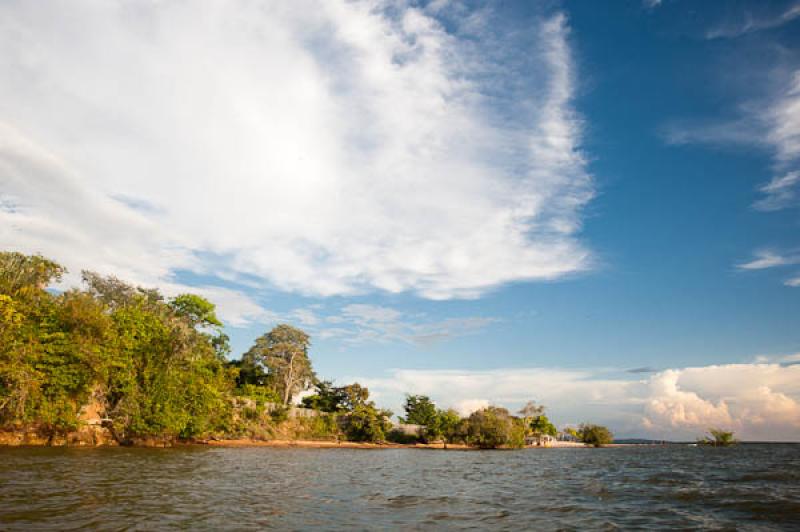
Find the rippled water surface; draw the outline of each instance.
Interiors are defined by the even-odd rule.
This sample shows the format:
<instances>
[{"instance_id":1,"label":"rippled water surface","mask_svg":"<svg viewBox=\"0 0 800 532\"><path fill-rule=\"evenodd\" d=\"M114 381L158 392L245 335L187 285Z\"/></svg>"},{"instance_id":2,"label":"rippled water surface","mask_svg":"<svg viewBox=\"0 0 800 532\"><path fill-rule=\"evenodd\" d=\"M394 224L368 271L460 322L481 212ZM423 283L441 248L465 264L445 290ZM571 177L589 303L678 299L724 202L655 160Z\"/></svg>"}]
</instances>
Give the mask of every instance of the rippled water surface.
<instances>
[{"instance_id":1,"label":"rippled water surface","mask_svg":"<svg viewBox=\"0 0 800 532\"><path fill-rule=\"evenodd\" d=\"M678 528L800 529L800 445L741 445L727 450L684 446L592 449L537 449L517 451L475 452L412 450L282 449L268 448L94 449L0 448L0 530L89 528L154 530L167 528L218 529L424 529L475 528L479 529Z\"/></svg>"}]
</instances>

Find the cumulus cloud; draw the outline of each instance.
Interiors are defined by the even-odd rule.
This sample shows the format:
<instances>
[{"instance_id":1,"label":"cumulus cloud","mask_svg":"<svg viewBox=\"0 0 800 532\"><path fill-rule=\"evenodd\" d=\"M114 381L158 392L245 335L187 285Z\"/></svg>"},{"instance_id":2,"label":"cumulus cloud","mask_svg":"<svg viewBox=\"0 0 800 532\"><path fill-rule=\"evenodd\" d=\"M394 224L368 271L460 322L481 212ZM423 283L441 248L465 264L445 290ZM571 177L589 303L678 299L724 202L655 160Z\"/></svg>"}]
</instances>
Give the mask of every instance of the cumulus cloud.
<instances>
[{"instance_id":1,"label":"cumulus cloud","mask_svg":"<svg viewBox=\"0 0 800 532\"><path fill-rule=\"evenodd\" d=\"M411 291L428 298L473 297L509 281L557 278L590 267L590 255L577 239L581 208L592 197L592 185L580 147L581 121L572 108L575 76L564 15L543 13L526 32L500 32L490 10L472 11L435 1L429 9L374 1L223 2L204 0L190 3L4 2L0 7L0 213L0 247L48 254L76 271L85 267L147 285L169 284L180 270L237 279L244 276L284 290L320 295ZM261 312L240 298L239 322Z\"/></svg>"},{"instance_id":2,"label":"cumulus cloud","mask_svg":"<svg viewBox=\"0 0 800 532\"><path fill-rule=\"evenodd\" d=\"M477 371L442 370L396 370L384 379L360 379L384 402L399 409L404 392L428 394L442 406L452 406L464 413L491 403L516 409L532 398L546 405L551 416L560 426L587 421L605 423L622 436L647 436L660 439L692 439L701 435L711 426L734 430L739 438L754 440L779 440L800 441L800 365L775 361L767 363L733 364L662 370L642 380L613 376L609 371L532 368Z\"/></svg>"}]
</instances>

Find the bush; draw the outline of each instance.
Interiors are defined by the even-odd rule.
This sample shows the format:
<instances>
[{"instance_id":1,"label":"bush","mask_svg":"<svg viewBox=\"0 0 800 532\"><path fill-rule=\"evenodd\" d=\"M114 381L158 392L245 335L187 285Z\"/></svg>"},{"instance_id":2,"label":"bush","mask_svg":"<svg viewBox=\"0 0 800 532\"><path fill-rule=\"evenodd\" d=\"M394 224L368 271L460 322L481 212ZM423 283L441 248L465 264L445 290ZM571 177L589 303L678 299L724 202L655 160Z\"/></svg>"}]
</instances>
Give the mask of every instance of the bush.
<instances>
[{"instance_id":1,"label":"bush","mask_svg":"<svg viewBox=\"0 0 800 532\"><path fill-rule=\"evenodd\" d=\"M387 433L391 427L385 412L376 408L371 402L367 404L357 405L344 419L344 431L348 440L355 441L377 442L384 441Z\"/></svg>"},{"instance_id":2,"label":"bush","mask_svg":"<svg viewBox=\"0 0 800 532\"><path fill-rule=\"evenodd\" d=\"M278 393L273 389L267 386L251 384L244 384L234 389L234 395L241 397L246 397L255 400L257 404L262 405L269 403L281 403L281 399Z\"/></svg>"},{"instance_id":3,"label":"bush","mask_svg":"<svg viewBox=\"0 0 800 532\"><path fill-rule=\"evenodd\" d=\"M591 446L598 447L609 444L613 442L613 435L608 428L599 425L589 424L581 424L576 432L579 441Z\"/></svg>"},{"instance_id":4,"label":"bush","mask_svg":"<svg viewBox=\"0 0 800 532\"><path fill-rule=\"evenodd\" d=\"M733 432L713 428L708 430L712 438L707 437L699 441L699 443L714 446L730 446L736 443Z\"/></svg>"},{"instance_id":5,"label":"bush","mask_svg":"<svg viewBox=\"0 0 800 532\"><path fill-rule=\"evenodd\" d=\"M465 439L468 444L484 449L491 449L503 446L520 447L524 445L524 428L520 427L515 430L514 423L510 414L505 408L491 406L484 409L476 411L465 420Z\"/></svg>"},{"instance_id":6,"label":"bush","mask_svg":"<svg viewBox=\"0 0 800 532\"><path fill-rule=\"evenodd\" d=\"M317 416L297 419L299 424L298 437L309 439L335 439L339 437L340 431L335 414L324 414Z\"/></svg>"},{"instance_id":7,"label":"bush","mask_svg":"<svg viewBox=\"0 0 800 532\"><path fill-rule=\"evenodd\" d=\"M401 430L395 429L391 429L386 436L386 439L390 442L400 444L414 444L420 442L419 436L408 434Z\"/></svg>"},{"instance_id":8,"label":"bush","mask_svg":"<svg viewBox=\"0 0 800 532\"><path fill-rule=\"evenodd\" d=\"M289 418L289 406L278 405L270 411L270 416L273 422L277 424L284 422Z\"/></svg>"}]
</instances>

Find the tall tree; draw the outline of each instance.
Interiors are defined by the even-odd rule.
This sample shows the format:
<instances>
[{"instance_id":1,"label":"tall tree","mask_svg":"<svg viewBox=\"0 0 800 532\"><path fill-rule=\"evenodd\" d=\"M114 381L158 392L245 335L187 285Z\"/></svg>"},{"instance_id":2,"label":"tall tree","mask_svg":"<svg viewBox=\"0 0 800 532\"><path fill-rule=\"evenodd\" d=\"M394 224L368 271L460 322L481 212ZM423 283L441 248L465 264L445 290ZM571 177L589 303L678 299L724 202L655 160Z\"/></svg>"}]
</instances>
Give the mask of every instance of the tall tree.
<instances>
[{"instance_id":1,"label":"tall tree","mask_svg":"<svg viewBox=\"0 0 800 532\"><path fill-rule=\"evenodd\" d=\"M305 332L289 325L283 324L277 326L267 333L256 339L254 346L244 356L250 360L262 360L268 371L268 375L282 398L283 404L289 404L295 394L309 386L314 380L314 374L308 352L310 344L310 338Z\"/></svg>"},{"instance_id":2,"label":"tall tree","mask_svg":"<svg viewBox=\"0 0 800 532\"><path fill-rule=\"evenodd\" d=\"M404 408L406 412L406 416L403 423L422 425L426 426L434 423L437 414L436 405L432 402L428 396L422 395L413 395L407 394Z\"/></svg>"},{"instance_id":3,"label":"tall tree","mask_svg":"<svg viewBox=\"0 0 800 532\"><path fill-rule=\"evenodd\" d=\"M530 400L517 412L525 419L533 418L544 414L545 408L543 405L537 405L535 401Z\"/></svg>"}]
</instances>

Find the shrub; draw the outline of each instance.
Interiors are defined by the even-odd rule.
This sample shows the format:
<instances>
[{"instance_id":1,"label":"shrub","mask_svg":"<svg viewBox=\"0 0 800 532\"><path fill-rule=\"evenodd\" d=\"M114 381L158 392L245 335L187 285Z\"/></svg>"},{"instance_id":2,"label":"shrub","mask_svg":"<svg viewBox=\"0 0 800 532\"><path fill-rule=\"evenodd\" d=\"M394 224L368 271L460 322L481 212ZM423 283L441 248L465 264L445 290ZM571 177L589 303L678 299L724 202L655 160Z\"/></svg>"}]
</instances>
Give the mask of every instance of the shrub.
<instances>
[{"instance_id":1,"label":"shrub","mask_svg":"<svg viewBox=\"0 0 800 532\"><path fill-rule=\"evenodd\" d=\"M344 430L345 434L349 440L354 441L381 442L385 440L387 432L390 430L391 426L384 411L378 409L371 403L356 405L350 413L344 417Z\"/></svg>"},{"instance_id":2,"label":"shrub","mask_svg":"<svg viewBox=\"0 0 800 532\"><path fill-rule=\"evenodd\" d=\"M281 423L285 421L289 418L289 407L281 405L276 407L270 411L270 416L273 422L277 424Z\"/></svg>"},{"instance_id":3,"label":"shrub","mask_svg":"<svg viewBox=\"0 0 800 532\"><path fill-rule=\"evenodd\" d=\"M503 446L520 447L524 444L524 428L520 436L514 428L514 423L508 411L504 408L489 406L470 415L465 421L464 433L467 443L483 449L491 449Z\"/></svg>"},{"instance_id":4,"label":"shrub","mask_svg":"<svg viewBox=\"0 0 800 532\"><path fill-rule=\"evenodd\" d=\"M588 424L581 424L577 431L577 436L580 441L590 446L599 447L609 444L613 442L613 435L608 428L600 425Z\"/></svg>"}]
</instances>

